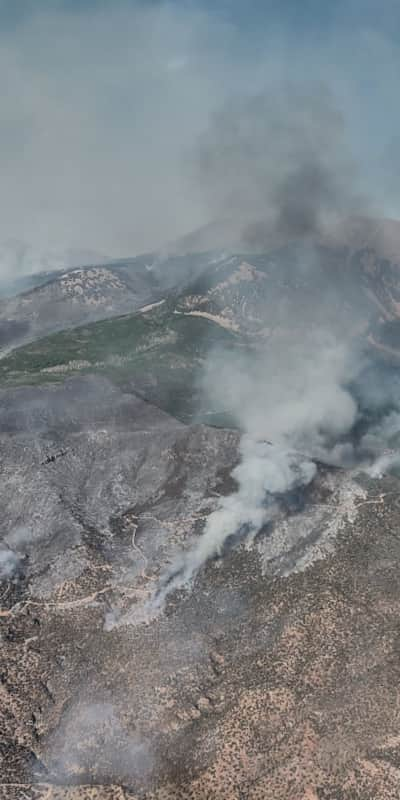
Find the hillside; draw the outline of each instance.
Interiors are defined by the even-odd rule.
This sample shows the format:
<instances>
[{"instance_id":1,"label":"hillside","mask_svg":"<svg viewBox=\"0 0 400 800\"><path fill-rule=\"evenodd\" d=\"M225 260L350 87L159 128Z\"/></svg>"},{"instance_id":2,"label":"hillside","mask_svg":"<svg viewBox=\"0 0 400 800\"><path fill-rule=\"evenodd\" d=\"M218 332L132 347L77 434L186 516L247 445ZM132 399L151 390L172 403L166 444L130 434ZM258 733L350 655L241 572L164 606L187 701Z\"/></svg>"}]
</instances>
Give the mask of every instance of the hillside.
<instances>
[{"instance_id":1,"label":"hillside","mask_svg":"<svg viewBox=\"0 0 400 800\"><path fill-rule=\"evenodd\" d=\"M211 261L208 253L183 257L149 254L130 259L122 259L102 265L89 266L37 274L14 282L14 290L20 291L13 296L7 296L8 292L0 292L0 355L6 353L14 346L43 336L47 333L73 327L77 325L134 311L142 306L156 301L166 296L169 291L180 287L207 267Z\"/></svg>"},{"instance_id":2,"label":"hillside","mask_svg":"<svg viewBox=\"0 0 400 800\"><path fill-rule=\"evenodd\" d=\"M162 299L144 305L135 313L90 323L92 308L103 317L116 297L113 314L121 305L138 303L140 293L136 293L134 303L125 287L127 265L112 272L105 269L71 272L44 289L45 293L76 304L77 318L87 314L88 324L63 331L16 349L0 361L0 380L3 385L60 382L68 376L93 372L104 374L126 388L131 387L167 411L186 418L203 412L199 377L210 352L224 348L238 352L258 352L278 347L326 327L338 337L358 341L361 347L370 347L391 359L397 359L400 340L395 334L400 313L400 269L396 263L381 259L370 249L354 252L345 248L285 248L262 255L234 255L212 259L206 254L191 267L199 274L181 290L164 289ZM164 263L164 284L182 281L179 272L189 260L182 258L171 267L172 260ZM156 296L162 292L160 270L152 278ZM16 303L32 303L33 296L18 297ZM228 399L226 408L215 410L215 418L229 411ZM50 303L55 310L58 301Z\"/></svg>"},{"instance_id":3,"label":"hillside","mask_svg":"<svg viewBox=\"0 0 400 800\"><path fill-rule=\"evenodd\" d=\"M378 256L373 249L304 243L255 252L134 259L92 269L69 271L15 299L16 324L38 308L36 337L0 360L0 501L3 512L0 521L0 725L2 730L0 797L5 800L237 800L373 800L398 797L398 666L400 439L399 325L400 271L396 261ZM67 328L42 336L46 305L65 309L48 324L69 320ZM72 327L71 307L83 324ZM126 301L132 313L116 314Z\"/></svg>"},{"instance_id":4,"label":"hillside","mask_svg":"<svg viewBox=\"0 0 400 800\"><path fill-rule=\"evenodd\" d=\"M230 474L239 457L237 432L203 426L186 426L131 394L125 394L100 377L70 379L60 386L21 388L0 392L2 461L0 583L2 733L0 796L6 800L94 800L183 800L208 796L274 800L323 794L353 800L396 795L397 788L398 726L393 710L397 697L398 661L399 478L387 476L378 482L351 471L319 469L310 489L301 498L288 497L272 529L267 526L255 539L237 543L209 562L192 583L170 595L165 609L151 604L162 573L201 536L208 518L236 488Z\"/></svg>"},{"instance_id":5,"label":"hillside","mask_svg":"<svg viewBox=\"0 0 400 800\"><path fill-rule=\"evenodd\" d=\"M0 345L12 345L18 336L28 339L32 339L49 331L75 326L84 320L93 320L136 308L151 296L151 280L141 274L132 275L128 278L107 267L95 267L91 268L79 268L53 275L50 279L21 294L3 300L0 304Z\"/></svg>"}]
</instances>

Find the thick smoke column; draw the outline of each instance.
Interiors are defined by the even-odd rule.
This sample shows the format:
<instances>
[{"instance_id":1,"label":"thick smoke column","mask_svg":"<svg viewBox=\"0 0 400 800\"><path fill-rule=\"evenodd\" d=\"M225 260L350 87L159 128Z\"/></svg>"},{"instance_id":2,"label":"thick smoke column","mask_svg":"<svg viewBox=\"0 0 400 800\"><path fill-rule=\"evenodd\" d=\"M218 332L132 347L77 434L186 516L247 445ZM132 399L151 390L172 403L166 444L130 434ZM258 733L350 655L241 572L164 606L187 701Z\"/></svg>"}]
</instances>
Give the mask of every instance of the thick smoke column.
<instances>
[{"instance_id":1,"label":"thick smoke column","mask_svg":"<svg viewBox=\"0 0 400 800\"><path fill-rule=\"evenodd\" d=\"M364 415L357 391L367 360L358 343L360 330L365 330L367 309L358 274L348 274L345 263L325 261L319 242L330 225L352 212L367 208L357 189L355 167L346 142L344 121L325 86L297 87L292 85L268 94L233 102L215 116L209 131L201 143L198 156L199 177L220 218L233 217L241 224L245 239L260 248L275 242L296 244L296 256L292 261L290 302L285 301L284 277L278 301L281 308L272 310L278 334L261 337L242 353L210 352L202 382L211 408L227 408L243 433L240 465L232 472L239 488L230 496L221 499L215 512L208 517L203 533L162 580L156 599L161 605L168 593L190 580L209 559L222 552L227 544L248 536L253 537L279 514L279 501L288 491L308 485L314 478L317 460L336 466L364 465L373 476L381 471L380 455L394 421L383 415L375 430L368 424L362 436L354 434ZM296 287L305 281L313 292L300 293Z\"/></svg>"},{"instance_id":2,"label":"thick smoke column","mask_svg":"<svg viewBox=\"0 0 400 800\"><path fill-rule=\"evenodd\" d=\"M214 115L209 128L200 141L195 159L197 180L216 218L233 218L242 229L244 242L260 248L270 243L271 234L285 237L314 236L326 226L350 213L366 212L367 202L357 189L355 163L347 142L344 118L327 86L317 85L301 86L290 84L255 96L233 99Z\"/></svg>"},{"instance_id":3,"label":"thick smoke column","mask_svg":"<svg viewBox=\"0 0 400 800\"><path fill-rule=\"evenodd\" d=\"M280 514L280 501L293 490L300 489L312 482L317 470L316 460L334 466L359 467L375 478L399 464L399 452L384 452L400 431L400 413L388 410L388 394L376 388L378 377L373 375L366 379L369 367L368 360L343 333L342 341L326 330L319 329L304 334L299 342L292 336L281 342L270 343L269 347L245 357L218 352L210 354L204 381L211 405L220 407L226 398L230 398L230 412L243 433L240 449L240 463L232 472L238 488L236 492L220 499L217 509L208 517L202 535L174 564L172 568L162 579L156 598L156 605L162 605L169 593L190 581L208 560L222 553L227 546L256 535ZM372 407L370 398L374 395L374 421L367 421ZM365 431L356 436L358 424Z\"/></svg>"},{"instance_id":4,"label":"thick smoke column","mask_svg":"<svg viewBox=\"0 0 400 800\"><path fill-rule=\"evenodd\" d=\"M307 486L313 479L317 470L314 458L333 464L352 464L355 458L354 446L347 437L357 420L357 404L346 386L350 377L355 375L356 367L345 345L325 333L325 339L316 352L309 335L299 344L293 341L243 359L219 353L210 354L205 383L212 403L220 404L226 396L231 398L231 410L239 427L244 431L240 449L241 461L232 474L239 488L231 496L222 498L216 511L209 516L201 536L163 579L156 600L162 604L167 594L190 580L209 559L222 552L227 544L238 539L254 536L279 513L279 500L292 490Z\"/></svg>"},{"instance_id":5,"label":"thick smoke column","mask_svg":"<svg viewBox=\"0 0 400 800\"><path fill-rule=\"evenodd\" d=\"M311 483L316 471L315 464L309 459L292 452L288 452L267 442L254 440L251 436L243 436L240 447L241 461L232 474L238 485L237 492L221 499L218 509L208 519L203 533L198 541L175 565L172 571L163 580L157 596L157 603L163 602L168 593L189 581L209 559L222 552L227 543L236 536L240 537L256 535L261 528L274 518L277 512L276 498L290 490Z\"/></svg>"}]
</instances>

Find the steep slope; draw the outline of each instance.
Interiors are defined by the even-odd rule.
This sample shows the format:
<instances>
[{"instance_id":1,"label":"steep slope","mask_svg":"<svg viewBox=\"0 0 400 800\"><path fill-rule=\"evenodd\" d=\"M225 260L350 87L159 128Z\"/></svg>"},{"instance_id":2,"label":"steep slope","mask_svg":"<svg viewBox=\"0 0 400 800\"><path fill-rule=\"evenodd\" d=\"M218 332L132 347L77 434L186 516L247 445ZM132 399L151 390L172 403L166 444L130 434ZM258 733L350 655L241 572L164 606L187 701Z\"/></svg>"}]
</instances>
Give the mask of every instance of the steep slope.
<instances>
[{"instance_id":1,"label":"steep slope","mask_svg":"<svg viewBox=\"0 0 400 800\"><path fill-rule=\"evenodd\" d=\"M187 289L177 308L188 311L218 313L237 330L248 333L261 333L267 324L270 329L286 327L293 321L309 322L311 308L314 324L324 321L340 330L344 323L347 328L356 327L361 323L367 324L371 316L388 320L396 319L400 312L400 263L380 258L372 248L353 251L346 247L326 247L304 244L298 245L286 246L260 255L242 254L223 260L209 268Z\"/></svg>"},{"instance_id":2,"label":"steep slope","mask_svg":"<svg viewBox=\"0 0 400 800\"><path fill-rule=\"evenodd\" d=\"M62 332L16 350L0 362L0 380L7 384L57 382L70 375L94 371L104 373L127 388L131 386L145 397L171 413L188 419L201 410L201 372L210 352L220 350L253 353L289 343L325 328L347 342L352 339L357 347L374 349L388 358L398 357L395 334L400 305L400 270L397 264L380 259L370 250L353 252L346 248L320 248L304 246L283 248L264 255L237 255L217 258L205 255L191 266L201 273L181 291L167 292L165 298L145 305L134 314L98 322ZM65 275L62 292L76 296L77 310L100 308L103 316L108 300L102 301L101 280L95 281L92 291L90 273L84 281L80 272ZM111 293L120 291L126 301L119 277L114 278L114 271L109 281L104 280ZM213 412L208 421L215 421L229 409L229 397L224 409L203 408L205 413ZM171 281L176 280L186 261L177 260L174 275L167 270ZM153 279L155 285L160 285L159 264Z\"/></svg>"},{"instance_id":3,"label":"steep slope","mask_svg":"<svg viewBox=\"0 0 400 800\"><path fill-rule=\"evenodd\" d=\"M103 321L69 331L61 332L16 350L0 361L0 380L7 385L14 384L45 383L60 382L70 375L95 372L104 374L126 387L130 387L169 412L179 416L192 416L196 403L196 379L211 348L218 345L228 348L235 347L237 337L235 333L206 318L192 317L176 312L174 299L147 305L136 314Z\"/></svg>"},{"instance_id":4,"label":"steep slope","mask_svg":"<svg viewBox=\"0 0 400 800\"><path fill-rule=\"evenodd\" d=\"M196 246L196 235L167 250L165 254L149 254L94 266L44 272L14 285L14 291L23 292L15 297L4 297L0 303L0 347L4 352L22 341L29 341L53 331L136 310L140 306L162 299L171 291L187 295L184 311L213 314L213 307L231 325L255 330L265 325L266 307L269 319L268 329L279 326L285 303L302 305L306 302L316 304L320 287L332 293L332 317L346 313L349 317L360 303L360 289L376 307L376 314L389 321L397 318L400 300L399 279L400 245L399 223L389 220L368 220L360 219L345 220L334 228L310 239L283 241L261 223L236 227L227 221L222 225L215 224L204 229ZM251 279L257 279L257 287L251 287L249 273L246 278L249 298L244 290L245 275L236 274L242 263L254 270ZM262 274L268 279L263 284L258 281ZM346 290L346 309L341 303ZM201 243L203 252L195 252Z\"/></svg>"},{"instance_id":5,"label":"steep slope","mask_svg":"<svg viewBox=\"0 0 400 800\"><path fill-rule=\"evenodd\" d=\"M264 254L206 255L192 261L191 281L181 286L186 260L135 263L132 274L147 274L166 293L134 313L54 333L13 351L0 362L1 519L0 524L0 724L2 731L0 797L6 800L190 800L294 800L397 798L400 790L397 703L398 686L399 452L398 376L375 343L396 350L398 278L396 263L379 260L367 249L286 247ZM369 356L366 374L343 376L357 409L344 432L339 428L334 443L355 455L345 468L316 457L305 482L301 468L308 454L299 449L275 463L270 439L259 438L247 457L238 427L228 426L231 402L221 373L213 372L213 380L221 382L221 406L212 404L201 379L213 353L221 353L221 363L245 354L247 363L265 371L264 356L276 345L283 362L290 344L308 338L311 363L318 355L322 325ZM120 298L131 264L122 262L103 272L104 281L79 271L62 277L65 302L86 311L108 292ZM330 414L339 398L334 381L323 396ZM264 419L271 387L268 374L259 405ZM220 520L221 539L209 540L210 520ZM199 548L203 558L193 573L184 570ZM254 526L252 505L261 485L261 499ZM358 447L367 437L373 461ZM247 375L239 370L236 387Z\"/></svg>"},{"instance_id":6,"label":"steep slope","mask_svg":"<svg viewBox=\"0 0 400 800\"><path fill-rule=\"evenodd\" d=\"M53 331L69 328L81 324L130 312L166 296L174 287L181 287L210 265L210 256L205 254L181 257L177 256L165 257L153 254L147 254L131 259L123 259L100 266L91 266L38 274L22 281L19 295L8 297L4 294L0 304L0 355L23 341L30 341ZM13 288L18 288L18 282Z\"/></svg>"},{"instance_id":7,"label":"steep slope","mask_svg":"<svg viewBox=\"0 0 400 800\"><path fill-rule=\"evenodd\" d=\"M349 473L319 469L304 504L280 516L273 530L209 563L190 588L171 595L165 611L146 605L161 572L202 530L219 497L233 490L230 472L238 457L236 432L197 426L187 427L134 396L123 394L101 378L78 378L57 387L8 390L0 394L2 464L1 499L1 694L0 715L2 731L0 796L6 800L128 800L279 799L335 797L352 800L398 796L398 659L399 479L388 477L376 482Z\"/></svg>"},{"instance_id":8,"label":"steep slope","mask_svg":"<svg viewBox=\"0 0 400 800\"><path fill-rule=\"evenodd\" d=\"M94 267L92 268L79 268L62 273L29 291L3 301L0 306L0 324L3 341L10 344L13 340L13 328L25 326L25 335L34 338L48 331L70 327L84 321L109 316L136 308L152 296L151 281L145 274L132 274L129 278L107 267Z\"/></svg>"}]
</instances>

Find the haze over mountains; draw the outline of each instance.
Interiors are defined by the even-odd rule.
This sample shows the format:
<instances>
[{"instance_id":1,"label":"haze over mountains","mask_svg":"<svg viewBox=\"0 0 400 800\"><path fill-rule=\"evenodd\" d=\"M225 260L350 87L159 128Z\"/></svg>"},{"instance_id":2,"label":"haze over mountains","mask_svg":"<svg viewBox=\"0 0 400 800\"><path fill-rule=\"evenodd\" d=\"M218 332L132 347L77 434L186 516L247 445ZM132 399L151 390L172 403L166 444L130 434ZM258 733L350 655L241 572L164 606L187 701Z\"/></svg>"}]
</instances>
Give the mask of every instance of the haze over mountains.
<instances>
[{"instance_id":1,"label":"haze over mountains","mask_svg":"<svg viewBox=\"0 0 400 800\"><path fill-rule=\"evenodd\" d=\"M2 766L5 797L60 798L119 798L121 791L132 800L217 796L292 800L314 786L331 793L344 786L344 798L382 797L397 786L397 776L378 766L388 747L395 758L397 721L391 712L396 690L397 582L398 555L396 545L400 413L397 375L400 268L396 252L396 224L352 220L341 235L272 236L269 244L213 249L216 240L207 240L206 252L186 252L187 242L180 242L173 252L53 272L31 290L2 300L3 356L0 362L1 475L0 496L3 509L0 556L4 746ZM317 753L319 766L309 766L308 741ZM379 698L370 663L379 664ZM325 760L334 740L339 758Z\"/></svg>"},{"instance_id":2,"label":"haze over mountains","mask_svg":"<svg viewBox=\"0 0 400 800\"><path fill-rule=\"evenodd\" d=\"M400 121L398 97L400 8L395 2L269 2L94 0L2 0L0 10L0 452L0 800L397 800L400 796L399 671L400 463L400 216L398 181Z\"/></svg>"},{"instance_id":3,"label":"haze over mountains","mask_svg":"<svg viewBox=\"0 0 400 800\"><path fill-rule=\"evenodd\" d=\"M393 322L398 316L399 289L398 284L398 265L400 253L400 224L395 221L355 218L347 220L316 235L305 237L280 235L272 230L268 239L268 227L253 222L252 231L260 230L268 240L268 247L254 238L251 248L246 240L250 224L237 225L236 235L226 223L209 226L175 243L163 254L152 254L106 263L33 274L27 280L34 286L13 297L3 297L0 304L0 343L4 353L13 345L39 337L53 331L113 316L130 313L164 299L172 293L176 296L183 292L188 297L183 302L187 313L212 317L233 330L240 330L241 325L254 330L265 328L268 316L270 328L287 324L282 315L288 313L282 309L280 322L277 317L279 302L275 309L275 322L271 316L274 292L306 291L310 297L321 290L321 278L327 290L333 291L337 282L339 295L352 285L357 295L360 290L367 306L372 302L376 307L376 318ZM359 302L352 305L350 294L346 299L350 316ZM247 289L254 289L252 300L247 295L247 306L243 306ZM307 260L317 262L316 271L306 264ZM319 262L326 262L326 267L319 269ZM244 264L237 273L239 262ZM250 315L249 299L253 307Z\"/></svg>"}]
</instances>

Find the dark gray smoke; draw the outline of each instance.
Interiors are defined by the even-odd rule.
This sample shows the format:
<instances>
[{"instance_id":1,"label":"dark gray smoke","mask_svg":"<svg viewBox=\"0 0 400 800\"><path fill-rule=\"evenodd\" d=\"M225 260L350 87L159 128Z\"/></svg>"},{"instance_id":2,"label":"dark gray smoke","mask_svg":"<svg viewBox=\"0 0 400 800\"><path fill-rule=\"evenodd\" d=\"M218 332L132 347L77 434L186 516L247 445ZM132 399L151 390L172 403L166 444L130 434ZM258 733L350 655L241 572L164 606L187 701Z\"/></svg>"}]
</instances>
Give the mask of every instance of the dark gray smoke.
<instances>
[{"instance_id":1,"label":"dark gray smoke","mask_svg":"<svg viewBox=\"0 0 400 800\"><path fill-rule=\"evenodd\" d=\"M210 208L218 219L234 218L243 229L245 241L258 247L265 246L272 233L286 237L315 236L335 221L353 213L365 212L367 203L357 187L357 171L347 139L345 120L328 88L324 85L298 86L291 84L261 94L232 100L213 116L208 130L201 140L196 158L196 172Z\"/></svg>"},{"instance_id":2,"label":"dark gray smoke","mask_svg":"<svg viewBox=\"0 0 400 800\"><path fill-rule=\"evenodd\" d=\"M367 207L357 188L357 174L346 140L345 123L328 90L323 86L297 87L292 85L275 92L231 103L214 117L213 125L201 144L198 162L200 177L217 214L234 216L244 227L244 237L258 247L268 246L274 238L298 240L288 273L283 270L283 248L276 256L283 273L275 304L269 304L267 288L263 316L269 332L264 339L262 332L252 346L241 352L210 352L202 382L211 407L223 408L225 404L243 434L240 465L232 472L238 486L236 493L221 499L215 512L208 517L202 536L187 550L163 579L155 601L161 605L170 591L187 583L210 558L222 553L228 542L255 535L279 515L279 497L308 485L314 478L318 461L337 466L361 467L377 478L383 469L398 462L398 456L381 459L382 451L399 428L400 415L382 407L372 423L368 418L367 386L370 393L377 376L361 383L369 360L359 345L371 312L363 291L362 274L340 254L333 259L319 243L319 237L341 218Z\"/></svg>"}]
</instances>

